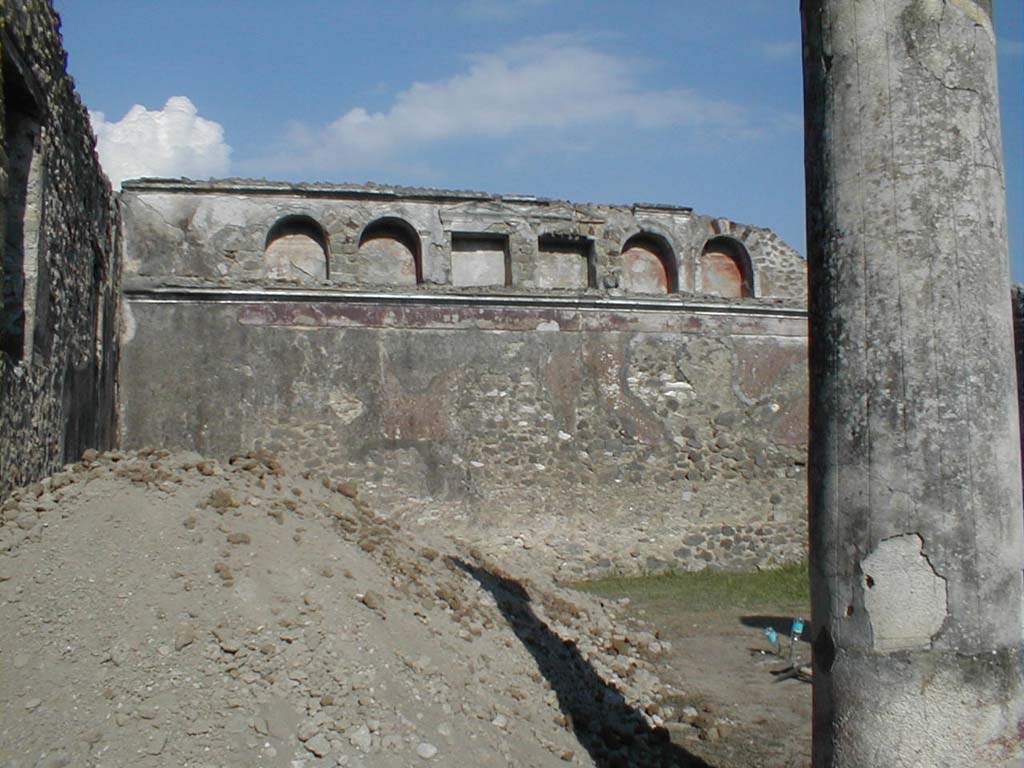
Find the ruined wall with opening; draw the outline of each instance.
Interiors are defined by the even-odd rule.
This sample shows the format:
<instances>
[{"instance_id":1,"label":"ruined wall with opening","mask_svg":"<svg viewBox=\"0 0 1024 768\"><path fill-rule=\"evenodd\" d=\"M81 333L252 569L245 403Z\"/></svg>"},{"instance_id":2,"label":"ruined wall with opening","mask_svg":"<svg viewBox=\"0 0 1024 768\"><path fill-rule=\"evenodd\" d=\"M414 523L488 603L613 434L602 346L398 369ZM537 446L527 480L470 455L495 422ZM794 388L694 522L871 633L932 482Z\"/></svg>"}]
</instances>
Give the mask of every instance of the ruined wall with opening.
<instances>
[{"instance_id":1,"label":"ruined wall with opening","mask_svg":"<svg viewBox=\"0 0 1024 768\"><path fill-rule=\"evenodd\" d=\"M56 14L44 0L5 2L0 23L2 98L0 105L0 189L3 250L0 336L0 498L14 487L38 479L66 462L76 460L87 447L110 447L114 440L114 393L118 343L117 316L120 271L117 215L110 187L99 167L87 114L67 76Z\"/></svg>"},{"instance_id":2,"label":"ruined wall with opening","mask_svg":"<svg viewBox=\"0 0 1024 768\"><path fill-rule=\"evenodd\" d=\"M125 323L121 416L125 446L185 447L220 456L263 446L328 476L359 480L363 491L420 524L434 521L465 533L548 529L583 530L586 519L614 521L621 531L591 565L612 567L631 557L644 567L755 563L777 556L803 557L805 543L806 333L804 261L769 231L666 206L606 206L439 190L154 180L126 184L122 199L125 228ZM663 534L647 536L629 556L622 543L639 521Z\"/></svg>"}]
</instances>

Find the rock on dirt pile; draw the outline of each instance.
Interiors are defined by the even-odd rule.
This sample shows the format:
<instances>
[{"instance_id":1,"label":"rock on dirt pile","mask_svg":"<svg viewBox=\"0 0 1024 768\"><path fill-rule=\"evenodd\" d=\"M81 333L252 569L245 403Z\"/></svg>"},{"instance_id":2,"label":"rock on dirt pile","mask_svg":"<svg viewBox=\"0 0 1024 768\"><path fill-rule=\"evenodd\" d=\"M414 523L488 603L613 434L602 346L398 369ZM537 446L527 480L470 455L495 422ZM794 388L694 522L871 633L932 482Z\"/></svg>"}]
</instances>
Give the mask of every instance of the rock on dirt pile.
<instances>
[{"instance_id":1,"label":"rock on dirt pile","mask_svg":"<svg viewBox=\"0 0 1024 768\"><path fill-rule=\"evenodd\" d=\"M600 603L539 578L519 579L441 535L408 537L397 525L367 507L351 484L290 473L272 456L251 453L223 464L191 454L143 451L86 455L84 462L9 497L0 510L0 760L3 766L411 766L674 765L688 762L670 746L657 714L659 700L669 693L654 677L649 659L660 650L655 636L621 626Z\"/></svg>"}]
</instances>

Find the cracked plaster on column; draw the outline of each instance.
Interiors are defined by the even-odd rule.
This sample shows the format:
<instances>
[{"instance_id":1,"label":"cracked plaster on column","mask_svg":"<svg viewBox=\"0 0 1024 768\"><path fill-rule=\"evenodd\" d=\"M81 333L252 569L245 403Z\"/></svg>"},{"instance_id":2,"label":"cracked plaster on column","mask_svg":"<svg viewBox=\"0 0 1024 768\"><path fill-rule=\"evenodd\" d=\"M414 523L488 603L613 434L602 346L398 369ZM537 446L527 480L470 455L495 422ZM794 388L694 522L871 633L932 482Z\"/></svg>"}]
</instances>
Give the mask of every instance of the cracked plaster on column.
<instances>
[{"instance_id":1,"label":"cracked plaster on column","mask_svg":"<svg viewBox=\"0 0 1024 768\"><path fill-rule=\"evenodd\" d=\"M865 608L869 616L873 635L873 648L883 652L929 648L934 635L940 630L948 612L946 579L937 574L923 551L924 542L920 535L914 533L883 539L871 554L861 561L862 581Z\"/></svg>"}]
</instances>

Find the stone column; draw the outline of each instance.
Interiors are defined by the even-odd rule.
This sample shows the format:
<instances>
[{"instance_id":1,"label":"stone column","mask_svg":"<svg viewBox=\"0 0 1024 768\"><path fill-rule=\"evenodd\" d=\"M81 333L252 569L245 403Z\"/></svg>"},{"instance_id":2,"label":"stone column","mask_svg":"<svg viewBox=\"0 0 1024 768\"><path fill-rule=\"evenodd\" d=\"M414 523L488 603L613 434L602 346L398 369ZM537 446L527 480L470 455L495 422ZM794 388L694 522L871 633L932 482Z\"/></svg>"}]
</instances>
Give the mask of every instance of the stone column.
<instances>
[{"instance_id":1,"label":"stone column","mask_svg":"<svg viewBox=\"0 0 1024 768\"><path fill-rule=\"evenodd\" d=\"M1021 766L1024 731L1021 651L1024 550L1021 480L995 48L990 0L803 0L807 195L811 330L810 544L814 651L814 765L850 768L945 766Z\"/></svg>"}]
</instances>

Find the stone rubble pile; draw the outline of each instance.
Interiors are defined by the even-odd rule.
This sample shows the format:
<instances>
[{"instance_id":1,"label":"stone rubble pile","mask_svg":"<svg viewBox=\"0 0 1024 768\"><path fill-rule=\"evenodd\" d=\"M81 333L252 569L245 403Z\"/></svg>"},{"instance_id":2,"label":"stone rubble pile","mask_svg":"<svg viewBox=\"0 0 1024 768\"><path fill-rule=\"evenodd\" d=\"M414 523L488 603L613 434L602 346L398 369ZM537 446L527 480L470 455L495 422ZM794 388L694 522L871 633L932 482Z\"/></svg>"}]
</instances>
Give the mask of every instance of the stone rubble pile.
<instances>
[{"instance_id":1,"label":"stone rubble pile","mask_svg":"<svg viewBox=\"0 0 1024 768\"><path fill-rule=\"evenodd\" d=\"M0 762L12 768L72 766L282 766L407 766L686 765L688 759L668 742L666 698L673 695L657 678L652 663L665 648L654 634L618 621L607 606L531 572L529 579L508 573L470 546L430 531L409 532L368 506L353 483L291 472L269 454L253 453L222 463L189 453L145 450L86 455L81 463L12 495L0 508Z\"/></svg>"}]
</instances>

